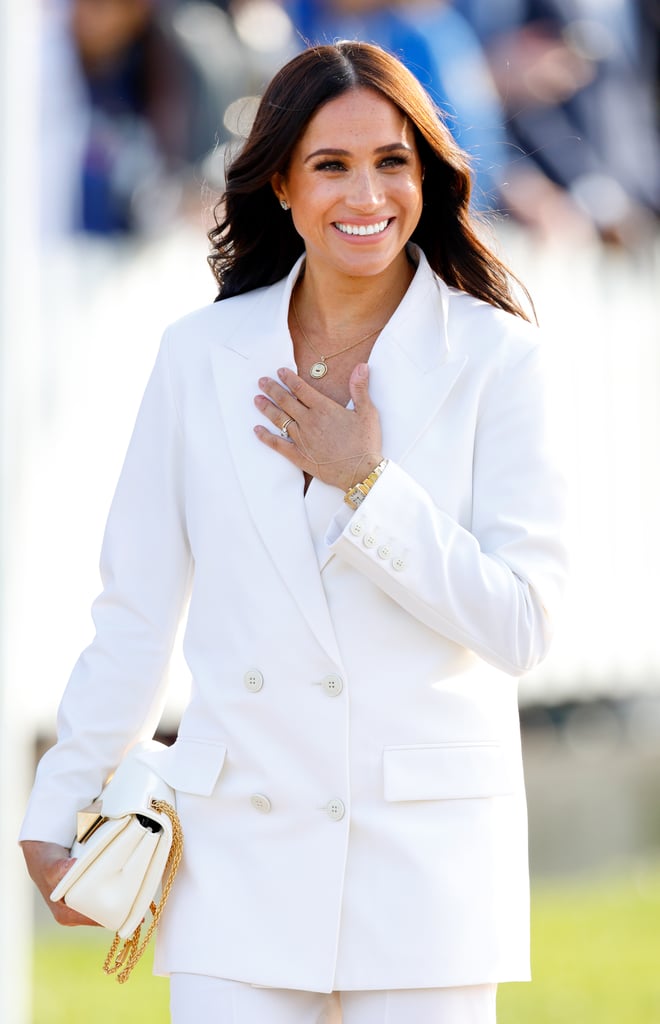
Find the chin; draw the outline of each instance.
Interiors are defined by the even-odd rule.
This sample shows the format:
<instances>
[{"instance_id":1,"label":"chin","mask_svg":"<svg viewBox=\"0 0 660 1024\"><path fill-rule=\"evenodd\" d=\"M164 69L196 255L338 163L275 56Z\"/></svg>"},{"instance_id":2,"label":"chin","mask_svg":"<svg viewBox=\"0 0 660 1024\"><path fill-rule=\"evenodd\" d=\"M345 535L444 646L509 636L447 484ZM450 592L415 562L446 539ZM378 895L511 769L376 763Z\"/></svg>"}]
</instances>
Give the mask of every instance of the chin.
<instances>
[{"instance_id":1,"label":"chin","mask_svg":"<svg viewBox=\"0 0 660 1024\"><path fill-rule=\"evenodd\" d=\"M341 269L351 276L358 276L373 277L386 272L399 257L401 250L385 253L356 253L352 259L341 260Z\"/></svg>"}]
</instances>

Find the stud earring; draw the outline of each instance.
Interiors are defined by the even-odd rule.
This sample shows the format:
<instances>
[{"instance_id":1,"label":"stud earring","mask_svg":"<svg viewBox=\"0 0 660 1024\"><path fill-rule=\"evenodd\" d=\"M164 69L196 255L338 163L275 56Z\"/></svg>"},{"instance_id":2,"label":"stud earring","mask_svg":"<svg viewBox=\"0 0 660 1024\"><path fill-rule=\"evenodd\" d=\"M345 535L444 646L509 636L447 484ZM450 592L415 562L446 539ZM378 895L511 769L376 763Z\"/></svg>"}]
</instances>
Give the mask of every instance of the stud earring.
<instances>
[{"instance_id":1,"label":"stud earring","mask_svg":"<svg viewBox=\"0 0 660 1024\"><path fill-rule=\"evenodd\" d=\"M280 199L280 204L282 209L286 211L290 210L289 209L289 205L288 202L284 199Z\"/></svg>"}]
</instances>

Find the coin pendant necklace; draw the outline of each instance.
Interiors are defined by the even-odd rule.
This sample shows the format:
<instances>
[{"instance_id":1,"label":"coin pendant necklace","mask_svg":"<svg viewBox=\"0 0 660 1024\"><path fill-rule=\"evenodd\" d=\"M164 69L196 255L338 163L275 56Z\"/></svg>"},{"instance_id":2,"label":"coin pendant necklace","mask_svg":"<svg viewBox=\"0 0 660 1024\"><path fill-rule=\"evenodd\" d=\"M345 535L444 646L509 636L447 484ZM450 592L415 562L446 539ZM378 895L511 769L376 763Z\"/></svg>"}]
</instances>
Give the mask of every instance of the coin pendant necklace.
<instances>
[{"instance_id":1,"label":"coin pendant necklace","mask_svg":"<svg viewBox=\"0 0 660 1024\"><path fill-rule=\"evenodd\" d=\"M297 311L295 302L295 298L292 292L291 302L295 321L298 328L304 339L314 354L318 357L317 361L313 363L309 370L310 377L314 379L320 379L326 376L328 369L327 361L357 346L369 338L381 332L385 325L380 326L336 352L329 355L322 355L314 346L306 334L300 322Z\"/></svg>"}]
</instances>

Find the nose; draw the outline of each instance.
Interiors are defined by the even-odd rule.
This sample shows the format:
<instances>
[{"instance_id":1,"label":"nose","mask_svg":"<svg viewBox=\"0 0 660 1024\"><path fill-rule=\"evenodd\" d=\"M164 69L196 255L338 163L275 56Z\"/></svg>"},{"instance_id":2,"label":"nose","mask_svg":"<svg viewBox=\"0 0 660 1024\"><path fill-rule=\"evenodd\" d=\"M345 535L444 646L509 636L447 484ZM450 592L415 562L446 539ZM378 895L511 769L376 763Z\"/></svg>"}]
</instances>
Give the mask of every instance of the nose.
<instances>
[{"instance_id":1,"label":"nose","mask_svg":"<svg viewBox=\"0 0 660 1024\"><path fill-rule=\"evenodd\" d=\"M383 203L383 196L382 187L376 171L370 168L357 169L352 177L347 203L352 209L370 213L377 209Z\"/></svg>"}]
</instances>

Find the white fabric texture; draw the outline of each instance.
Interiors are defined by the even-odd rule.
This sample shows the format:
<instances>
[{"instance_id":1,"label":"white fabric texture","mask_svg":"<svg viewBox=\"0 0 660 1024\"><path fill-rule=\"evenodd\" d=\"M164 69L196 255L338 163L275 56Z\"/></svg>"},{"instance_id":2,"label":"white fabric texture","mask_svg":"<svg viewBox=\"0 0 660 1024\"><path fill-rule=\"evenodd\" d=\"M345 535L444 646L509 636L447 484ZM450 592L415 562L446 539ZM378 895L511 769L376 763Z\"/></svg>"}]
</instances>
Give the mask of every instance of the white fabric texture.
<instances>
[{"instance_id":1,"label":"white fabric texture","mask_svg":"<svg viewBox=\"0 0 660 1024\"><path fill-rule=\"evenodd\" d=\"M192 974L172 974L170 981L172 1024L271 1024L496 1024L496 985L489 985L412 990L364 991L325 994L283 989L262 988L239 982Z\"/></svg>"}]
</instances>

